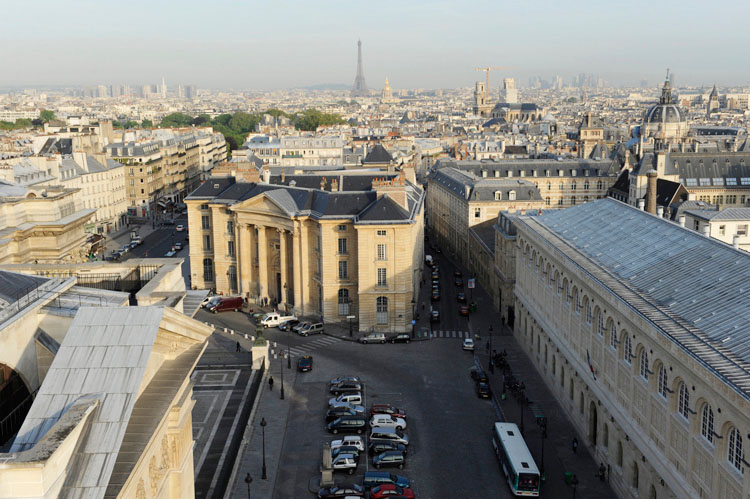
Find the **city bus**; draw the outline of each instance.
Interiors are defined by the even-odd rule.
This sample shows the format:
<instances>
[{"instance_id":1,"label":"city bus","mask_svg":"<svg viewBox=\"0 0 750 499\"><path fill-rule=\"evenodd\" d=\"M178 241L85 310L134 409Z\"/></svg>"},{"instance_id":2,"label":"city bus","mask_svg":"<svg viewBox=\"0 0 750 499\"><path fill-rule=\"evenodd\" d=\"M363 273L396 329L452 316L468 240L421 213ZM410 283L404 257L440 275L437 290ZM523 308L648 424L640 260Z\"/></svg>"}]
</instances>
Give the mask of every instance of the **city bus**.
<instances>
[{"instance_id":1,"label":"city bus","mask_svg":"<svg viewBox=\"0 0 750 499\"><path fill-rule=\"evenodd\" d=\"M538 497L540 488L540 473L516 424L495 422L493 430L492 444L512 493L516 496L529 496Z\"/></svg>"}]
</instances>

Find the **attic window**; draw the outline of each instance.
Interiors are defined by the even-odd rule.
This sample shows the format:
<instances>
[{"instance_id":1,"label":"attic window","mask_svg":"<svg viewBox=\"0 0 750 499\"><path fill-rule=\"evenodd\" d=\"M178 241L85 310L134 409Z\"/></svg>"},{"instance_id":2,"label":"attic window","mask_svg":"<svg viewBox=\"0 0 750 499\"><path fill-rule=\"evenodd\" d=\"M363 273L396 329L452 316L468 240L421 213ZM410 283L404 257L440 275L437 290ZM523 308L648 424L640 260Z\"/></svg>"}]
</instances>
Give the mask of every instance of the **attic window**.
<instances>
[{"instance_id":1,"label":"attic window","mask_svg":"<svg viewBox=\"0 0 750 499\"><path fill-rule=\"evenodd\" d=\"M514 436L514 432L512 430L508 430L507 432L508 436Z\"/></svg>"},{"instance_id":2,"label":"attic window","mask_svg":"<svg viewBox=\"0 0 750 499\"><path fill-rule=\"evenodd\" d=\"M522 467L527 469L529 468L529 464L526 462L521 462Z\"/></svg>"},{"instance_id":3,"label":"attic window","mask_svg":"<svg viewBox=\"0 0 750 499\"><path fill-rule=\"evenodd\" d=\"M585 170L584 173L586 177L588 177L590 172L588 171L590 170Z\"/></svg>"},{"instance_id":4,"label":"attic window","mask_svg":"<svg viewBox=\"0 0 750 499\"><path fill-rule=\"evenodd\" d=\"M214 184L214 189L216 189L220 188L220 184L216 183L218 184Z\"/></svg>"},{"instance_id":5,"label":"attic window","mask_svg":"<svg viewBox=\"0 0 750 499\"><path fill-rule=\"evenodd\" d=\"M508 170L507 173L507 177L513 177L513 172L512 170Z\"/></svg>"},{"instance_id":6,"label":"attic window","mask_svg":"<svg viewBox=\"0 0 750 499\"><path fill-rule=\"evenodd\" d=\"M711 184L710 179L708 178L699 178L700 186L710 186Z\"/></svg>"}]
</instances>

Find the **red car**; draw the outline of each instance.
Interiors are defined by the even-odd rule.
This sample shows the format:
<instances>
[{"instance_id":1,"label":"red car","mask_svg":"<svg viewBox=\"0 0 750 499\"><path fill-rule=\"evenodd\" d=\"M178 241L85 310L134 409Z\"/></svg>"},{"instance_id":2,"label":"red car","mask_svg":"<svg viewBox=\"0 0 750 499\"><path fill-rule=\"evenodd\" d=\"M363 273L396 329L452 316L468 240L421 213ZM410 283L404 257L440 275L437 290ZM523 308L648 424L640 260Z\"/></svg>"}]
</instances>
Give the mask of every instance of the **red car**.
<instances>
[{"instance_id":1,"label":"red car","mask_svg":"<svg viewBox=\"0 0 750 499\"><path fill-rule=\"evenodd\" d=\"M373 488L370 490L370 498L375 499L388 498L397 496L412 499L416 496L410 488L403 488L393 484L384 484Z\"/></svg>"},{"instance_id":2,"label":"red car","mask_svg":"<svg viewBox=\"0 0 750 499\"><path fill-rule=\"evenodd\" d=\"M404 419L407 417L405 411L399 408L397 408L389 404L374 404L371 408L371 415L382 414L386 414L390 415Z\"/></svg>"},{"instance_id":3,"label":"red car","mask_svg":"<svg viewBox=\"0 0 750 499\"><path fill-rule=\"evenodd\" d=\"M463 305L459 307L459 314L463 316L469 316L469 307L464 305Z\"/></svg>"}]
</instances>

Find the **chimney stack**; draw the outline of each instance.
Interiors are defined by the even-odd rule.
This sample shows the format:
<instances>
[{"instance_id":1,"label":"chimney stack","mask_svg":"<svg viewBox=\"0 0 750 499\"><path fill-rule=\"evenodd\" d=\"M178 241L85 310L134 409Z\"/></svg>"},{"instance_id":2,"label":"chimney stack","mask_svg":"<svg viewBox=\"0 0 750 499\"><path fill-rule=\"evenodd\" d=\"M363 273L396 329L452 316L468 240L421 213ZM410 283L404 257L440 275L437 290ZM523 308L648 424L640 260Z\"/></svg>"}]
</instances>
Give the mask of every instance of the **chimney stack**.
<instances>
[{"instance_id":1,"label":"chimney stack","mask_svg":"<svg viewBox=\"0 0 750 499\"><path fill-rule=\"evenodd\" d=\"M656 213L656 214L659 218L663 218L664 216L664 210L662 206L657 206Z\"/></svg>"},{"instance_id":2,"label":"chimney stack","mask_svg":"<svg viewBox=\"0 0 750 499\"><path fill-rule=\"evenodd\" d=\"M338 187L338 180L335 178L334 177L331 183L331 192L336 192L339 190Z\"/></svg>"},{"instance_id":3,"label":"chimney stack","mask_svg":"<svg viewBox=\"0 0 750 499\"><path fill-rule=\"evenodd\" d=\"M326 181L325 177L322 177L320 183L320 190L325 190L326 185Z\"/></svg>"},{"instance_id":4,"label":"chimney stack","mask_svg":"<svg viewBox=\"0 0 750 499\"><path fill-rule=\"evenodd\" d=\"M270 179L271 175L270 168L266 165L264 165L262 172L262 179L263 183L268 184L270 183Z\"/></svg>"},{"instance_id":5,"label":"chimney stack","mask_svg":"<svg viewBox=\"0 0 750 499\"><path fill-rule=\"evenodd\" d=\"M739 243L740 235L736 234L733 237L733 246L735 249L739 249Z\"/></svg>"},{"instance_id":6,"label":"chimney stack","mask_svg":"<svg viewBox=\"0 0 750 499\"><path fill-rule=\"evenodd\" d=\"M701 232L705 237L709 237L710 235L710 226L708 223L701 227Z\"/></svg>"},{"instance_id":7,"label":"chimney stack","mask_svg":"<svg viewBox=\"0 0 750 499\"><path fill-rule=\"evenodd\" d=\"M283 168L281 171L281 179L282 185L285 181L285 171Z\"/></svg>"},{"instance_id":8,"label":"chimney stack","mask_svg":"<svg viewBox=\"0 0 750 499\"><path fill-rule=\"evenodd\" d=\"M658 175L655 170L651 170L647 172L648 182L647 186L646 205L646 211L652 214L656 214L656 210L657 202L656 198L657 196L657 181Z\"/></svg>"},{"instance_id":9,"label":"chimney stack","mask_svg":"<svg viewBox=\"0 0 750 499\"><path fill-rule=\"evenodd\" d=\"M638 199L638 209L642 211L643 211L645 206L645 200L643 199Z\"/></svg>"},{"instance_id":10,"label":"chimney stack","mask_svg":"<svg viewBox=\"0 0 750 499\"><path fill-rule=\"evenodd\" d=\"M680 215L679 218L679 224L681 227L685 227L686 223L686 216L684 215Z\"/></svg>"}]
</instances>

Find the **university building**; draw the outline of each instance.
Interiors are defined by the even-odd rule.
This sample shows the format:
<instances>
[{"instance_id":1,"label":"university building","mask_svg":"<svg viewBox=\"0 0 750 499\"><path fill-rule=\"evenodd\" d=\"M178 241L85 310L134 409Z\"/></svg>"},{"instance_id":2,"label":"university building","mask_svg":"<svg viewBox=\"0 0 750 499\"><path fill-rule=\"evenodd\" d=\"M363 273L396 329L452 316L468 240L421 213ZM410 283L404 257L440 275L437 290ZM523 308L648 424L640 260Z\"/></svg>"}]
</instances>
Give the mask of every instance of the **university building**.
<instances>
[{"instance_id":1,"label":"university building","mask_svg":"<svg viewBox=\"0 0 750 499\"><path fill-rule=\"evenodd\" d=\"M695 497L740 499L750 496L750 481L744 471L748 464L745 455L750 424L750 360L747 331L750 326L750 295L747 290L750 255L729 245L611 198L561 210L547 211L540 215L516 217L515 335L598 462L604 462L611 470L608 478L620 497L677 498Z\"/></svg>"},{"instance_id":2,"label":"university building","mask_svg":"<svg viewBox=\"0 0 750 499\"><path fill-rule=\"evenodd\" d=\"M281 309L287 308L302 316L321 318L326 322L345 322L349 316L355 316L360 330L391 332L410 331L413 307L423 268L423 238L424 192L402 174L378 174L340 173L325 175L272 175L267 165L260 171L249 162L244 169L238 169L233 177L209 179L186 199L190 235L191 282L193 288L213 288L224 294L239 294L251 300L267 298Z\"/></svg>"}]
</instances>

